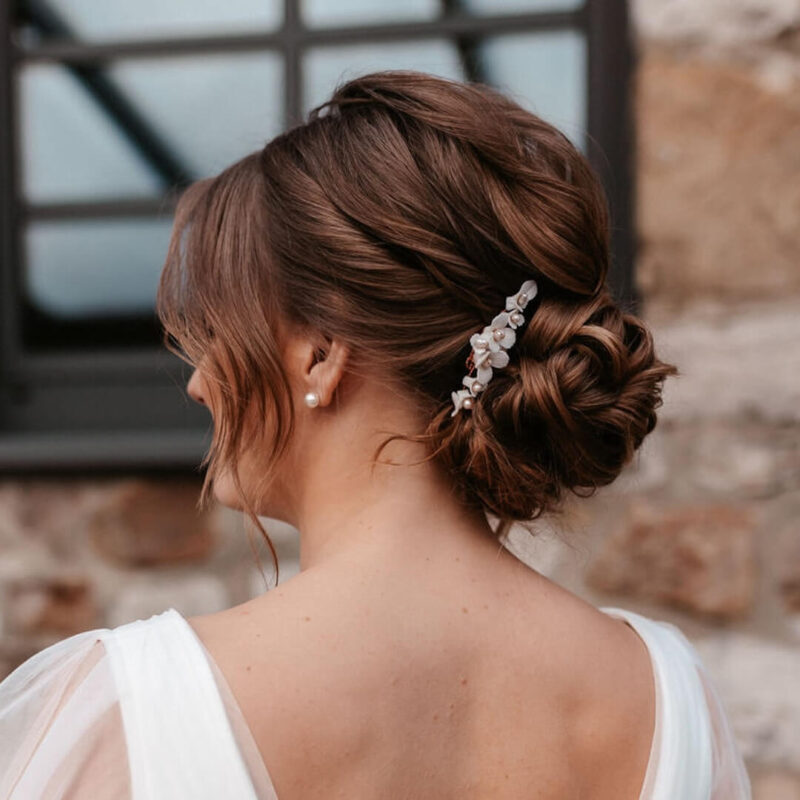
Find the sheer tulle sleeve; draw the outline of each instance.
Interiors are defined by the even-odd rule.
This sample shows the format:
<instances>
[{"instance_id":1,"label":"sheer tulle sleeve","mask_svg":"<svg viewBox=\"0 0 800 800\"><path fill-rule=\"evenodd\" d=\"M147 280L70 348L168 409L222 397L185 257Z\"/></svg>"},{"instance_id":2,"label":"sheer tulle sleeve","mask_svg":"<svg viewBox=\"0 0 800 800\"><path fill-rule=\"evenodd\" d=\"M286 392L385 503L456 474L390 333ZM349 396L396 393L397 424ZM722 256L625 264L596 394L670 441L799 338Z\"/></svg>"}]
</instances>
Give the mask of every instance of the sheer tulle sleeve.
<instances>
[{"instance_id":1,"label":"sheer tulle sleeve","mask_svg":"<svg viewBox=\"0 0 800 800\"><path fill-rule=\"evenodd\" d=\"M0 683L0 799L12 800L129 800L131 794L126 743L119 701L105 646L97 631L87 631L53 644L28 659Z\"/></svg>"},{"instance_id":2,"label":"sheer tulle sleeve","mask_svg":"<svg viewBox=\"0 0 800 800\"><path fill-rule=\"evenodd\" d=\"M274 790L244 718L221 673L186 620L173 608L144 620L136 620L113 629L101 628L81 633L46 648L23 663L0 684L0 800L129 800L143 798L210 800L225 797L247 800L274 800Z\"/></svg>"},{"instance_id":3,"label":"sheer tulle sleeve","mask_svg":"<svg viewBox=\"0 0 800 800\"><path fill-rule=\"evenodd\" d=\"M723 800L738 799L749 800L751 793L750 781L727 714L713 682L702 662L698 661L696 665L704 690L709 711L712 734L712 782L710 800Z\"/></svg>"},{"instance_id":4,"label":"sheer tulle sleeve","mask_svg":"<svg viewBox=\"0 0 800 800\"><path fill-rule=\"evenodd\" d=\"M704 726L708 729L710 741L710 789L708 794L709 800L751 800L752 791L748 773L723 702L713 679L695 646L690 642L679 628L668 623L658 623L671 631L680 641L698 679L699 688L698 695L704 702L707 721Z\"/></svg>"}]
</instances>

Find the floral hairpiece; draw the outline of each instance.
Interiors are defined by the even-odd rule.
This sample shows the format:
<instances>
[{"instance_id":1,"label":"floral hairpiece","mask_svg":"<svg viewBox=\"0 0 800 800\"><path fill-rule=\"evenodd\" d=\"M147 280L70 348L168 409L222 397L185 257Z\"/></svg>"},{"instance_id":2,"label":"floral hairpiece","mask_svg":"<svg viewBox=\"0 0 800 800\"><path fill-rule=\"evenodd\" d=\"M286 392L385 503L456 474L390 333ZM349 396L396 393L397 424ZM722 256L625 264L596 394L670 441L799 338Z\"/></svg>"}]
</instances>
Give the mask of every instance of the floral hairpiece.
<instances>
[{"instance_id":1,"label":"floral hairpiece","mask_svg":"<svg viewBox=\"0 0 800 800\"><path fill-rule=\"evenodd\" d=\"M454 408L450 416L454 416L461 408L472 409L475 397L484 389L493 376L493 368L503 368L509 363L508 348L514 345L516 338L515 330L525 322L523 312L530 301L536 296L538 289L536 281L531 279L524 282L517 293L506 298L505 310L499 314L479 333L473 334L470 338L472 350L466 362L469 371L462 381L466 388L451 393ZM476 375L472 377L473 370L477 370Z\"/></svg>"}]
</instances>

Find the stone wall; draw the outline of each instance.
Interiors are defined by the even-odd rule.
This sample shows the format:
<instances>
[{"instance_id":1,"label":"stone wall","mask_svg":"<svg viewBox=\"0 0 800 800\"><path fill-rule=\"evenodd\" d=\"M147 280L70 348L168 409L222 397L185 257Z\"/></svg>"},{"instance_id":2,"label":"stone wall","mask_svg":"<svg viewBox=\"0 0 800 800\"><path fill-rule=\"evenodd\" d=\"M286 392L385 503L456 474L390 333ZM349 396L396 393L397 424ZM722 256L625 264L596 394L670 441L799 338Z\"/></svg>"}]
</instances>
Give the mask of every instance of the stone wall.
<instances>
[{"instance_id":1,"label":"stone wall","mask_svg":"<svg viewBox=\"0 0 800 800\"><path fill-rule=\"evenodd\" d=\"M588 529L584 565L554 558L554 571L599 603L621 603L676 622L692 637L718 684L749 765L757 800L800 799L800 1L788 0L637 0L632 6L637 36L638 67L636 72L638 283L644 299L643 314L650 324L662 357L678 365L681 375L666 382L661 420L625 477L580 509Z\"/></svg>"},{"instance_id":2,"label":"stone wall","mask_svg":"<svg viewBox=\"0 0 800 800\"><path fill-rule=\"evenodd\" d=\"M94 627L111 627L158 613L173 605L186 615L209 613L238 604L266 590L266 580L275 581L269 550L240 514L218 506L209 512L197 513L200 480L131 478L123 480L4 480L0 489L0 677L25 658L57 639ZM264 520L279 554L282 581L298 570L296 533L283 523Z\"/></svg>"},{"instance_id":3,"label":"stone wall","mask_svg":"<svg viewBox=\"0 0 800 800\"><path fill-rule=\"evenodd\" d=\"M592 498L574 502L559 531L542 526L536 539L516 530L510 544L523 558L598 605L620 605L677 623L697 645L722 694L752 774L757 800L800 799L800 224L800 3L796 0L639 0L633 4L638 62L636 78L638 283L661 357L678 365L681 375L667 381L660 421L620 480ZM186 615L205 613L240 603L266 588L254 560L254 549L271 573L269 553L239 515L222 508L197 515L198 480L142 480L3 480L0 489L0 676L48 643L90 627L113 626L175 606ZM280 554L282 580L297 572L297 536L285 525L266 521Z\"/></svg>"}]
</instances>

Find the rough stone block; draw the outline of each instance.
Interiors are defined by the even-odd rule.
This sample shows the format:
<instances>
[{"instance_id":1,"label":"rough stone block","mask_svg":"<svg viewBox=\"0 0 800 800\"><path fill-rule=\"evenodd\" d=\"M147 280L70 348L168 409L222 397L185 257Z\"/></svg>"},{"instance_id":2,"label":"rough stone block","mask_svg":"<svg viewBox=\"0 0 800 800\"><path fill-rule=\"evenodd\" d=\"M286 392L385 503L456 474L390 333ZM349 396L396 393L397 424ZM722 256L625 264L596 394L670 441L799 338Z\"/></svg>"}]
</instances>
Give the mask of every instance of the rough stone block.
<instances>
[{"instance_id":1,"label":"rough stone block","mask_svg":"<svg viewBox=\"0 0 800 800\"><path fill-rule=\"evenodd\" d=\"M770 43L797 29L800 24L800 5L794 0L697 0L634 0L631 5L632 19L637 35L648 42L669 42L675 44L708 45L707 53L715 50L732 51L750 43Z\"/></svg>"},{"instance_id":2,"label":"rough stone block","mask_svg":"<svg viewBox=\"0 0 800 800\"><path fill-rule=\"evenodd\" d=\"M795 615L800 614L800 521L795 517L789 524L777 542L777 575L778 591L785 609ZM800 676L798 676L798 683L800 686Z\"/></svg>"},{"instance_id":3,"label":"rough stone block","mask_svg":"<svg viewBox=\"0 0 800 800\"><path fill-rule=\"evenodd\" d=\"M800 272L797 268L797 254L800 250L800 157L796 143L800 137L799 79L793 82L790 91L776 92L765 88L756 69L737 61L703 58L669 49L644 47L636 77L637 171L637 216L640 247L637 262L637 283L646 296L667 296L678 302L704 295L729 299L761 297L779 298L800 292Z\"/></svg>"},{"instance_id":4,"label":"rough stone block","mask_svg":"<svg viewBox=\"0 0 800 800\"><path fill-rule=\"evenodd\" d=\"M96 552L113 563L125 566L154 566L207 559L213 552L215 543L214 516L207 512L199 512L196 506L199 495L199 485L195 482L129 480L110 488L103 501L99 502L87 522L90 541Z\"/></svg>"},{"instance_id":5,"label":"rough stone block","mask_svg":"<svg viewBox=\"0 0 800 800\"><path fill-rule=\"evenodd\" d=\"M95 487L88 482L61 478L57 479L38 479L6 481L0 487L0 544L7 546L21 545L30 550L37 548L58 558L74 556L75 552L82 547L85 537L87 520L91 513L97 494Z\"/></svg>"},{"instance_id":6,"label":"rough stone block","mask_svg":"<svg viewBox=\"0 0 800 800\"><path fill-rule=\"evenodd\" d=\"M7 582L4 588L3 607L3 635L27 635L50 634L68 636L94 627L98 619L98 612L90 581L84 575L36 575Z\"/></svg>"},{"instance_id":7,"label":"rough stone block","mask_svg":"<svg viewBox=\"0 0 800 800\"><path fill-rule=\"evenodd\" d=\"M671 314L665 307L651 304L645 314L653 334L660 357L678 366L682 374L667 379L664 386L664 405L659 414L660 422L684 422L693 420L734 418L790 426L800 423L800 303L800 299L789 296L786 300L733 306L725 302L694 302Z\"/></svg>"},{"instance_id":8,"label":"rough stone block","mask_svg":"<svg viewBox=\"0 0 800 800\"><path fill-rule=\"evenodd\" d=\"M748 613L753 603L756 579L754 544L755 521L748 508L720 505L654 508L639 500L630 507L627 520L620 528L605 539L587 572L587 582L591 588L604 592L618 593L671 605L701 616L723 619L739 617Z\"/></svg>"},{"instance_id":9,"label":"rough stone block","mask_svg":"<svg viewBox=\"0 0 800 800\"><path fill-rule=\"evenodd\" d=\"M800 772L800 693L798 689L800 670L800 647L792 646L757 636L730 631L718 631L711 635L699 638L694 643L713 680L728 714L736 737L748 762L766 768L796 773Z\"/></svg>"},{"instance_id":10,"label":"rough stone block","mask_svg":"<svg viewBox=\"0 0 800 800\"><path fill-rule=\"evenodd\" d=\"M165 580L162 574L145 573L126 582L111 601L106 622L111 628L138 619L145 619L173 607L185 616L191 616L217 612L229 607L230 597L221 579L215 575L202 573L194 574L176 574Z\"/></svg>"}]
</instances>

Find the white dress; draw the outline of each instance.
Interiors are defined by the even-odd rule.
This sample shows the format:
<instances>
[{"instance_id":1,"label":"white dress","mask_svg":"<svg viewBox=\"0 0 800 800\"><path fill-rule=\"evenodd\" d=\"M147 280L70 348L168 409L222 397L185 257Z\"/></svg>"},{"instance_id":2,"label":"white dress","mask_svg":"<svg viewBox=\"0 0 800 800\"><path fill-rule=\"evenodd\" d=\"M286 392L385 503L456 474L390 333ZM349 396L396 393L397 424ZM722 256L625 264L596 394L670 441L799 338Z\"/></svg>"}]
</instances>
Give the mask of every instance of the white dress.
<instances>
[{"instance_id":1,"label":"white dress","mask_svg":"<svg viewBox=\"0 0 800 800\"><path fill-rule=\"evenodd\" d=\"M27 660L0 683L0 800L219 800L278 800L267 770L225 678L189 623L172 607L162 613L113 628L83 632L49 646ZM641 636L649 651L656 683L656 729L640 800L751 800L749 780L724 709L695 649L676 626L617 608L600 609L627 622Z\"/></svg>"}]
</instances>

